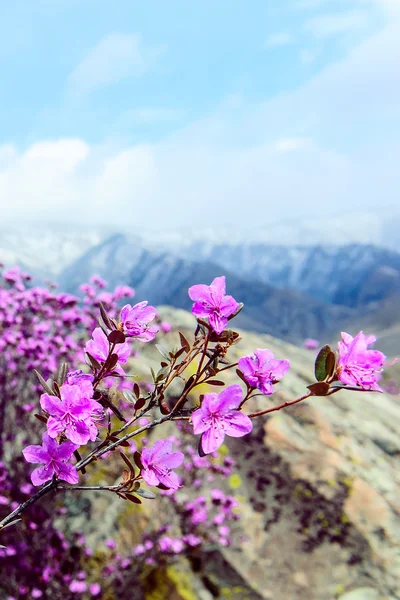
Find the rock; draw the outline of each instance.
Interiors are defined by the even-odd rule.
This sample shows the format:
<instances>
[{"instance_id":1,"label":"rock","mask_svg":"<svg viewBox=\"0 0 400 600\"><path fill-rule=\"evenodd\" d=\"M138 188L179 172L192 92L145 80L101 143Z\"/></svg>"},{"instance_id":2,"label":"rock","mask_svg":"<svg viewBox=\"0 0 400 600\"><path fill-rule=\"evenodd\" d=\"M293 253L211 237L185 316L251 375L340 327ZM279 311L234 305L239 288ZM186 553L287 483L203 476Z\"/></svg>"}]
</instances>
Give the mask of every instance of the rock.
<instances>
[{"instance_id":1,"label":"rock","mask_svg":"<svg viewBox=\"0 0 400 600\"><path fill-rule=\"evenodd\" d=\"M358 588L344 594L340 596L338 600L380 600L380 593L376 589L368 587L364 587L362 588Z\"/></svg>"},{"instance_id":2,"label":"rock","mask_svg":"<svg viewBox=\"0 0 400 600\"><path fill-rule=\"evenodd\" d=\"M400 404L394 398L381 394L342 391L331 397L313 398L285 410L254 421L254 430L245 440L229 438L227 444L238 465L241 485L231 490L227 479L220 484L228 491L235 494L240 504L241 519L238 523L238 534L250 540L239 549L226 548L199 558L202 578L179 562L177 570L183 569L200 598L216 597L237 599L312 600L385 600L400 592L398 581L400 533L400 476L397 453L394 449L400 427ZM292 367L271 397L259 397L251 401L248 412L261 409L302 395L313 379L313 356L309 352L268 336L242 332L242 341L232 348L232 361L251 353L257 348L270 348L277 358L289 358ZM88 537L96 543L113 531L122 550L135 544L149 518L156 522L160 515L158 500L128 514L119 499L114 507L108 497L104 500L84 494L92 500L91 519L87 521ZM189 329L194 317L183 312L164 307L159 314L175 328L163 338L162 345L170 348L177 344L177 328L192 340L193 332ZM148 373L148 361L156 368L161 359L153 344L145 344L141 350L142 358L133 360L132 369L144 376ZM152 436L176 434L174 424L163 425L162 433L155 429ZM238 382L235 373L225 372L226 383ZM206 483L200 493L208 494ZM169 580L168 594L175 598L172 592Z\"/></svg>"}]
</instances>

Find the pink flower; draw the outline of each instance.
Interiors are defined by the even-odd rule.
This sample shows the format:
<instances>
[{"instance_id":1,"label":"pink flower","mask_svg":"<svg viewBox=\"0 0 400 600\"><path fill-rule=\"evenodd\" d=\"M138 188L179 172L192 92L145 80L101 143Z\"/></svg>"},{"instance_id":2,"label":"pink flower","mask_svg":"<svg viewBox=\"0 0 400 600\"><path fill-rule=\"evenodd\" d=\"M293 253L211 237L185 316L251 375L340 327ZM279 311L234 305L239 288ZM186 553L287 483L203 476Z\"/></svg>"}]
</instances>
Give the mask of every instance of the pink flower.
<instances>
[{"instance_id":1,"label":"pink flower","mask_svg":"<svg viewBox=\"0 0 400 600\"><path fill-rule=\"evenodd\" d=\"M169 488L175 490L179 488L179 477L171 470L180 466L185 458L183 452L172 452L172 445L171 440L164 440L159 440L154 444L152 448L144 448L141 455L141 461L144 468L141 474L148 485L153 486L159 485L160 483Z\"/></svg>"},{"instance_id":2,"label":"pink flower","mask_svg":"<svg viewBox=\"0 0 400 600\"><path fill-rule=\"evenodd\" d=\"M171 331L172 330L172 326L169 322L165 321L161 322L161 328L164 333L167 333Z\"/></svg>"},{"instance_id":3,"label":"pink flower","mask_svg":"<svg viewBox=\"0 0 400 600\"><path fill-rule=\"evenodd\" d=\"M66 377L66 383L69 385L77 385L80 389L83 396L88 398L92 398L94 393L93 384L94 377L92 375L83 373L82 370L76 370L76 371L68 373Z\"/></svg>"},{"instance_id":4,"label":"pink flower","mask_svg":"<svg viewBox=\"0 0 400 600\"><path fill-rule=\"evenodd\" d=\"M32 472L31 477L33 485L38 486L52 479L54 476L71 484L76 484L80 478L76 469L72 464L67 462L78 447L78 446L69 441L59 444L54 440L45 432L42 436L42 446L36 445L32 445L27 447L23 450L23 454L26 461L32 463L41 463L45 466L40 466Z\"/></svg>"},{"instance_id":5,"label":"pink flower","mask_svg":"<svg viewBox=\"0 0 400 600\"><path fill-rule=\"evenodd\" d=\"M218 335L222 332L226 326L228 321L228 317L232 315L240 306L233 297L225 294L226 289L225 280L225 275L214 279L210 286L202 284L195 285L189 288L188 292L189 296L194 302L192 309L192 313L196 316L202 318L208 318L212 328Z\"/></svg>"},{"instance_id":6,"label":"pink flower","mask_svg":"<svg viewBox=\"0 0 400 600\"><path fill-rule=\"evenodd\" d=\"M92 596L96 597L97 596L101 593L101 588L99 584L98 583L94 583L89 586L89 590Z\"/></svg>"},{"instance_id":7,"label":"pink flower","mask_svg":"<svg viewBox=\"0 0 400 600\"><path fill-rule=\"evenodd\" d=\"M243 374L247 382L251 387L259 389L263 394L268 395L273 394L273 384L278 382L285 374L290 366L289 360L281 360L275 359L273 353L267 349L257 349L253 356L242 357L238 363L238 367Z\"/></svg>"},{"instance_id":8,"label":"pink flower","mask_svg":"<svg viewBox=\"0 0 400 600\"><path fill-rule=\"evenodd\" d=\"M320 343L318 340L310 338L306 338L303 344L304 348L311 350L315 349L319 347Z\"/></svg>"},{"instance_id":9,"label":"pink flower","mask_svg":"<svg viewBox=\"0 0 400 600\"><path fill-rule=\"evenodd\" d=\"M94 422L103 412L100 404L94 400L83 395L81 389L78 385L72 385L64 384L60 389L61 399L55 396L51 396L46 393L41 396L40 403L42 407L50 416L47 422L47 431L50 437L56 438L58 434L64 432L67 438L76 444L81 445L87 444L89 440L94 441L97 435L97 428Z\"/></svg>"},{"instance_id":10,"label":"pink flower","mask_svg":"<svg viewBox=\"0 0 400 600\"><path fill-rule=\"evenodd\" d=\"M342 341L338 343L339 354L338 367L337 371L341 382L347 385L358 386L367 390L371 390L382 391L377 382L381 377L380 373L385 365L386 356L382 353L376 350L368 349L376 340L376 336L366 336L362 331L353 338L349 333L341 332Z\"/></svg>"},{"instance_id":11,"label":"pink flower","mask_svg":"<svg viewBox=\"0 0 400 600\"><path fill-rule=\"evenodd\" d=\"M86 591L87 589L87 585L84 581L72 580L72 581L69 586L69 590L73 593L82 593Z\"/></svg>"},{"instance_id":12,"label":"pink flower","mask_svg":"<svg viewBox=\"0 0 400 600\"><path fill-rule=\"evenodd\" d=\"M148 326L149 323L154 320L157 314L156 309L152 306L148 306L148 301L144 301L132 306L128 304L121 309L120 319L125 334L131 337L136 337L139 341L146 342L152 341L158 331L158 327L154 326Z\"/></svg>"},{"instance_id":13,"label":"pink flower","mask_svg":"<svg viewBox=\"0 0 400 600\"><path fill-rule=\"evenodd\" d=\"M193 430L195 434L202 434L201 441L201 446L204 453L209 454L216 451L222 444L226 435L233 437L241 437L251 432L253 427L252 423L249 417L238 410L234 410L240 405L242 398L242 391L239 385L231 385L224 390L219 394L215 393L205 394L201 407L192 414Z\"/></svg>"},{"instance_id":14,"label":"pink flower","mask_svg":"<svg viewBox=\"0 0 400 600\"><path fill-rule=\"evenodd\" d=\"M85 346L85 350L99 362L104 363L107 359L110 348L110 344L106 335L100 327L94 329L92 336L93 339L88 341ZM123 364L126 363L131 352L131 348L127 342L123 342L115 345L113 353L118 355L119 362ZM121 374L125 373L118 363L113 370Z\"/></svg>"}]
</instances>

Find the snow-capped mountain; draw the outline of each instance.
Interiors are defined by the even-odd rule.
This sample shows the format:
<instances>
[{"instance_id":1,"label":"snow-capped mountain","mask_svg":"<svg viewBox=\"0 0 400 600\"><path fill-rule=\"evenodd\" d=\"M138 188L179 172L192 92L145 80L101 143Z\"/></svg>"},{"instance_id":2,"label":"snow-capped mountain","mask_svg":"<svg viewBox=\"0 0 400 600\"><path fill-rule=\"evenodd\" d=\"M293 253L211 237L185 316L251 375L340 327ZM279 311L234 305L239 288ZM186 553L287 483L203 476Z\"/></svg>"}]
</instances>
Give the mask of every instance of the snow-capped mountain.
<instances>
[{"instance_id":1,"label":"snow-capped mountain","mask_svg":"<svg viewBox=\"0 0 400 600\"><path fill-rule=\"evenodd\" d=\"M0 262L8 266L18 265L40 278L57 278L63 269L84 254L89 248L97 245L104 238L104 233L97 231L89 231L77 228L70 230L64 230L60 228L38 227L37 226L30 228L24 226L9 228L0 228Z\"/></svg>"},{"instance_id":2,"label":"snow-capped mountain","mask_svg":"<svg viewBox=\"0 0 400 600\"><path fill-rule=\"evenodd\" d=\"M261 331L292 341L301 341L308 335L316 335L323 331L329 334L334 332L336 323L351 316L351 310L344 307L332 306L293 290L282 290L257 280L243 279L236 274L209 261L198 262L169 253L158 253L143 249L131 238L120 235L110 238L91 250L62 273L62 286L72 292L76 291L78 285L95 273L106 279L111 286L121 283L127 283L135 288L137 300L148 300L154 305L166 304L181 308L190 309L191 303L186 290L192 285L201 282L209 283L215 277L225 273L227 279L227 291L245 304L246 308L238 317L237 324L244 328Z\"/></svg>"},{"instance_id":3,"label":"snow-capped mountain","mask_svg":"<svg viewBox=\"0 0 400 600\"><path fill-rule=\"evenodd\" d=\"M255 243L212 242L211 240L183 241L176 238L172 245L135 235L115 234L105 239L102 231L17 231L0 230L0 261L9 265L17 263L31 272L39 281L48 278L58 281L62 289L76 293L80 283L88 281L93 274L98 274L108 281L110 287L119 284L131 284L136 290L137 300L147 299L155 305L165 304L188 309L191 304L186 292L189 286L200 282L209 283L215 276L226 274L228 291L246 304L246 310L239 316L238 326L265 332L297 343L306 337L328 338L342 327L352 328L352 324L365 322L375 331L391 328L400 322L396 308L400 292L400 255L392 251L368 245L330 246L290 246Z\"/></svg>"},{"instance_id":4,"label":"snow-capped mountain","mask_svg":"<svg viewBox=\"0 0 400 600\"><path fill-rule=\"evenodd\" d=\"M395 292L400 290L400 254L370 245L326 246L278 246L263 244L211 244L207 242L197 242L185 249L185 257L198 261L210 261L246 279L264 282L279 288L296 290L310 295L315 298L329 303L351 307L369 304L380 300Z\"/></svg>"}]
</instances>

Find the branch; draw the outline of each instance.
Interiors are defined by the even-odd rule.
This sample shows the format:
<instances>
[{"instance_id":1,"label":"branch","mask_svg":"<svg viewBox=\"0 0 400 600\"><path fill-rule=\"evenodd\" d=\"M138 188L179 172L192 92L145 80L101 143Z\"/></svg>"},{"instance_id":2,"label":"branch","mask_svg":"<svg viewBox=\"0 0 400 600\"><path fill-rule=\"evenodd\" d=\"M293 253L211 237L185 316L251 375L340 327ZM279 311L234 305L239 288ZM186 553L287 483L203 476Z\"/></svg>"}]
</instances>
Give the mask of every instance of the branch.
<instances>
[{"instance_id":1,"label":"branch","mask_svg":"<svg viewBox=\"0 0 400 600\"><path fill-rule=\"evenodd\" d=\"M60 480L54 479L46 484L35 494L27 500L21 504L11 513L0 522L0 530L2 529L15 520L28 508L35 503L42 497L57 487Z\"/></svg>"},{"instance_id":2,"label":"branch","mask_svg":"<svg viewBox=\"0 0 400 600\"><path fill-rule=\"evenodd\" d=\"M279 405L254 413L247 415L251 418L259 417L272 412L280 410L286 407L291 406L300 402L314 395L312 392L308 392L307 394L297 399L289 401L287 401Z\"/></svg>"}]
</instances>

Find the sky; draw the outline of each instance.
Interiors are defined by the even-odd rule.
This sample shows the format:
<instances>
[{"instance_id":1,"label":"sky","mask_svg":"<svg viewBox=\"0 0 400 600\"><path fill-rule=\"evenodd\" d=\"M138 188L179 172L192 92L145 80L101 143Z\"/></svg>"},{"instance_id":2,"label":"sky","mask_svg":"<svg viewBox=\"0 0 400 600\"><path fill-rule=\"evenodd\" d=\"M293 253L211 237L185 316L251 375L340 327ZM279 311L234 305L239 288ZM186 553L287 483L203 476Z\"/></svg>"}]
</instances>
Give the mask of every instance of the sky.
<instances>
[{"instance_id":1,"label":"sky","mask_svg":"<svg viewBox=\"0 0 400 600\"><path fill-rule=\"evenodd\" d=\"M400 116L400 0L203 0L199 2L184 0L114 0L21 0L3 5L0 23L0 203L3 223L12 224L18 221L76 223L86 227L107 226L119 228L190 231L203 229L243 231L246 236L273 223L314 220L320 229L336 222L350 237L362 229L367 238L400 223L399 185Z\"/></svg>"}]
</instances>

